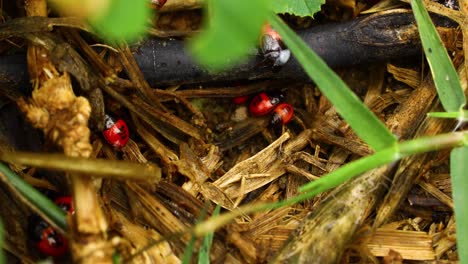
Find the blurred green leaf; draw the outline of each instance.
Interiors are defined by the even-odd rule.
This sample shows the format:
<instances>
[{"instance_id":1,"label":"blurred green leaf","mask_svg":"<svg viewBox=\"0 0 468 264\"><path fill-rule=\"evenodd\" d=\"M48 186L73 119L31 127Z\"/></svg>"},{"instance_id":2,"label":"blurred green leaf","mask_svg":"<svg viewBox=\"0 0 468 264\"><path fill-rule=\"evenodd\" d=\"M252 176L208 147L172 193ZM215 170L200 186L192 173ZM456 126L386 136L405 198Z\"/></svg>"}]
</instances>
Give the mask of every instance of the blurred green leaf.
<instances>
[{"instance_id":1,"label":"blurred green leaf","mask_svg":"<svg viewBox=\"0 0 468 264\"><path fill-rule=\"evenodd\" d=\"M112 263L115 264L119 264L123 263L123 261L122 257L119 253L118 251L115 251L113 255L112 256Z\"/></svg>"},{"instance_id":2,"label":"blurred green leaf","mask_svg":"<svg viewBox=\"0 0 468 264\"><path fill-rule=\"evenodd\" d=\"M308 75L318 86L321 91L332 103L338 112L348 123L352 127L356 134L372 147L376 151L387 148L396 144L397 140L393 135L385 126L362 102L347 86L326 64L318 55L314 52L290 29L276 16L272 16L269 20L273 27L279 32L287 46L301 64Z\"/></svg>"},{"instance_id":3,"label":"blurred green leaf","mask_svg":"<svg viewBox=\"0 0 468 264\"><path fill-rule=\"evenodd\" d=\"M207 23L204 28L205 30L190 43L190 49L197 60L206 67L212 70L220 70L234 64L243 62L246 58L248 53L253 50L256 52L260 31L262 26L266 21L268 14L271 12L267 0L239 0L235 1L229 0L208 0L206 3L209 14Z\"/></svg>"},{"instance_id":4,"label":"blurred green leaf","mask_svg":"<svg viewBox=\"0 0 468 264\"><path fill-rule=\"evenodd\" d=\"M459 112L466 102L466 99L464 94L456 71L438 34L436 29L431 20L427 11L424 7L420 0L412 0L411 5L414 13L425 54L427 58L438 93L439 97L444 108L448 112Z\"/></svg>"},{"instance_id":5,"label":"blurred green leaf","mask_svg":"<svg viewBox=\"0 0 468 264\"><path fill-rule=\"evenodd\" d=\"M97 32L99 36L110 42L125 40L129 42L135 41L144 34L152 11L148 6L148 1L144 0L134 0L130 1L124 0L112 0L108 12L104 15L89 21L92 26Z\"/></svg>"},{"instance_id":6,"label":"blurred green leaf","mask_svg":"<svg viewBox=\"0 0 468 264\"><path fill-rule=\"evenodd\" d=\"M468 145L463 147L453 149L451 153L450 166L452 186L452 193L454 204L457 244L457 249L459 256L460 264L468 264L468 209L465 204L468 204L468 179L467 174L468 168L467 164L468 160Z\"/></svg>"},{"instance_id":7,"label":"blurred green leaf","mask_svg":"<svg viewBox=\"0 0 468 264\"><path fill-rule=\"evenodd\" d=\"M274 12L282 14L287 13L301 17L312 16L319 11L320 11L321 5L325 3L325 0L270 0Z\"/></svg>"},{"instance_id":8,"label":"blurred green leaf","mask_svg":"<svg viewBox=\"0 0 468 264\"><path fill-rule=\"evenodd\" d=\"M203 242L200 249L198 261L198 264L209 264L210 262L210 251L214 235L214 232L210 232L204 236ZM211 217L215 217L219 215L221 207L218 203Z\"/></svg>"}]
</instances>

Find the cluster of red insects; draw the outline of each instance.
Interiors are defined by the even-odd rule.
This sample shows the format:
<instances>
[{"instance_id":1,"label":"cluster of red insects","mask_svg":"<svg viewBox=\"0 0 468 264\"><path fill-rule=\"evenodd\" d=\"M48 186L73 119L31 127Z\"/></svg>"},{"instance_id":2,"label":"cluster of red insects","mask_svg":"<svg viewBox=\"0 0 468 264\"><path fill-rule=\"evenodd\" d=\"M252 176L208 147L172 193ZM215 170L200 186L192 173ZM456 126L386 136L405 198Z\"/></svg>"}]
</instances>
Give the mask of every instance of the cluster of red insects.
<instances>
[{"instance_id":1,"label":"cluster of red insects","mask_svg":"<svg viewBox=\"0 0 468 264\"><path fill-rule=\"evenodd\" d=\"M271 120L272 125L287 124L293 117L293 107L289 104L284 102L284 95L278 92L262 92L251 98L249 105L249 112L254 116L264 116L274 112ZM68 249L68 243L67 239L46 222L35 214L31 219L31 233L33 237L33 241L40 252L49 256L56 257L63 255ZM264 57L274 62L274 66L280 66L287 62L290 55L289 50L285 49L279 35L268 25L266 25L263 32L261 48ZM115 119L106 114L105 124L105 128L102 132L105 139L111 146L119 149L124 147L129 140L129 132L127 124L121 119ZM73 214L74 210L71 196L64 196L55 200L56 204L69 214ZM237 97L233 100L235 104L243 104L249 100L249 96L245 96ZM159 9L166 1L164 0L151 0Z\"/></svg>"},{"instance_id":2,"label":"cluster of red insects","mask_svg":"<svg viewBox=\"0 0 468 264\"><path fill-rule=\"evenodd\" d=\"M41 218L36 215L32 215L30 219L30 232L33 242L40 252L48 256L57 257L64 255L68 250L68 243L67 239ZM129 139L129 132L127 124L121 119L116 120L108 115L106 115L105 128L102 132L105 139L111 146L119 149L125 146ZM54 201L57 205L69 214L73 214L74 210L71 196L65 196L59 198Z\"/></svg>"},{"instance_id":3,"label":"cluster of red insects","mask_svg":"<svg viewBox=\"0 0 468 264\"><path fill-rule=\"evenodd\" d=\"M293 107L289 104L284 102L284 95L279 92L262 92L252 97L249 103L249 111L252 116L264 116L272 112L273 114L271 121L271 125L286 124L292 120L294 112ZM245 95L246 96L242 96L234 98L233 101L236 104L243 104L249 100L249 96Z\"/></svg>"},{"instance_id":4,"label":"cluster of red insects","mask_svg":"<svg viewBox=\"0 0 468 264\"><path fill-rule=\"evenodd\" d=\"M55 229L37 215L33 215L30 219L30 233L32 236L32 240L35 245L43 254L54 257L58 257L64 255L68 250L68 242L66 238L55 230ZM73 214L74 210L71 196L64 196L58 198L54 201L60 208L69 214Z\"/></svg>"}]
</instances>

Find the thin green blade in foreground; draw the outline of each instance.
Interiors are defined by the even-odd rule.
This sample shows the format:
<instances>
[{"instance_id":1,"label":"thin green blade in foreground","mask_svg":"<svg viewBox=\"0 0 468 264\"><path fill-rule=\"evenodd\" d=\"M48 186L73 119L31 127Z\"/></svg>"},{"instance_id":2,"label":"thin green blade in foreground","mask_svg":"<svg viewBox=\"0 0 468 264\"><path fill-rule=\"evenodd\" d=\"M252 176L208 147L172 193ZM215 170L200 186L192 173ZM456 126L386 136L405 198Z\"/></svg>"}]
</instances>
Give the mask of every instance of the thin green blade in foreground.
<instances>
[{"instance_id":1,"label":"thin green blade in foreground","mask_svg":"<svg viewBox=\"0 0 468 264\"><path fill-rule=\"evenodd\" d=\"M273 27L279 32L287 46L304 68L311 79L317 84L321 91L332 103L339 113L349 124L353 129L357 135L370 145L370 147L377 151L387 148L396 144L397 140L385 126L362 102L346 85L326 64L321 58L317 55L290 29L276 16L271 16L269 20Z\"/></svg>"},{"instance_id":2,"label":"thin green blade in foreground","mask_svg":"<svg viewBox=\"0 0 468 264\"><path fill-rule=\"evenodd\" d=\"M239 0L235 1L229 0L207 0L206 4L208 8L209 16L205 16L209 19L209 24L204 26L204 31L197 36L190 44L191 51L197 60L206 67L212 70L220 70L236 63L239 63L246 59L248 52L255 48L258 44L258 40L261 27L266 20L270 10L269 5L267 0Z\"/></svg>"},{"instance_id":3,"label":"thin green blade in foreground","mask_svg":"<svg viewBox=\"0 0 468 264\"><path fill-rule=\"evenodd\" d=\"M314 195L335 187L344 182L369 170L400 159L410 155L437 150L444 148L457 147L462 146L468 137L468 133L464 132L457 132L455 133L448 133L435 136L418 138L413 140L402 142L393 147L388 148L377 152L371 155L348 163L336 170L316 180L302 186L298 191L311 193Z\"/></svg>"},{"instance_id":4,"label":"thin green blade in foreground","mask_svg":"<svg viewBox=\"0 0 468 264\"><path fill-rule=\"evenodd\" d=\"M198 261L198 264L209 264L210 262L210 251L214 235L214 232L210 232L204 236L203 242L200 249ZM215 217L219 215L221 209L220 205L217 205L211 217Z\"/></svg>"},{"instance_id":5,"label":"thin green blade in foreground","mask_svg":"<svg viewBox=\"0 0 468 264\"><path fill-rule=\"evenodd\" d=\"M421 2L421 0L412 0L411 3L412 9L414 13L425 54L427 58L438 94L444 109L448 112L458 112L465 105L466 101L458 76L454 67L431 20L428 13Z\"/></svg>"},{"instance_id":6,"label":"thin green blade in foreground","mask_svg":"<svg viewBox=\"0 0 468 264\"><path fill-rule=\"evenodd\" d=\"M443 118L458 119L463 121L467 121L468 117L468 111L466 110L462 111L454 112L431 112L427 114L427 116L437 118ZM460 113L464 114L463 115L460 119Z\"/></svg>"},{"instance_id":7,"label":"thin green blade in foreground","mask_svg":"<svg viewBox=\"0 0 468 264\"><path fill-rule=\"evenodd\" d=\"M184 251L182 259L182 263L185 264L190 264L194 250L196 238L195 234L192 234L191 238L189 242L185 248ZM200 214L200 215L197 220L196 223L202 222L203 220L206 216L207 212L206 207L204 207Z\"/></svg>"},{"instance_id":8,"label":"thin green blade in foreground","mask_svg":"<svg viewBox=\"0 0 468 264\"><path fill-rule=\"evenodd\" d=\"M341 184L348 180L365 172L378 167L389 163L397 160L400 158L395 152L394 148L391 148L379 151L371 155L346 164L334 171L324 176L317 180L308 183L299 188L299 192L306 192L312 195L316 195L320 193L336 187Z\"/></svg>"},{"instance_id":9,"label":"thin green blade in foreground","mask_svg":"<svg viewBox=\"0 0 468 264\"><path fill-rule=\"evenodd\" d=\"M185 246L184 253L182 259L182 263L185 264L190 264L191 262L192 255L193 255L196 238L194 235L193 235L190 240L186 247Z\"/></svg>"},{"instance_id":10,"label":"thin green blade in foreground","mask_svg":"<svg viewBox=\"0 0 468 264\"><path fill-rule=\"evenodd\" d=\"M465 206L468 202L468 168L467 164L468 160L468 145L463 147L457 148L452 150L450 160L450 168L453 193L452 194L454 203L456 227L457 246L460 262L462 264L468 264L468 208Z\"/></svg>"},{"instance_id":11,"label":"thin green blade in foreground","mask_svg":"<svg viewBox=\"0 0 468 264\"><path fill-rule=\"evenodd\" d=\"M65 218L66 213L62 210L49 199L41 193L27 183L20 177L12 171L4 164L0 162L0 173L2 173L13 187L21 193L28 201L34 205L50 219L52 222L63 230L67 230L66 216Z\"/></svg>"}]
</instances>

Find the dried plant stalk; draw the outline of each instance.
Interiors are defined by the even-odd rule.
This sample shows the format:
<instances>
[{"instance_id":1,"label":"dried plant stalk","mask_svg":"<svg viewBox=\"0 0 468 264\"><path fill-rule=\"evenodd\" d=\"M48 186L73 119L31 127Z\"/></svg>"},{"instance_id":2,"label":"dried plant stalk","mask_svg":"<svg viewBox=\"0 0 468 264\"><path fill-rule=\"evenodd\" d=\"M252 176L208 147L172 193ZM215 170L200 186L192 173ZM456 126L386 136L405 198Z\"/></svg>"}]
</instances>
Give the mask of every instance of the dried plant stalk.
<instances>
[{"instance_id":1,"label":"dried plant stalk","mask_svg":"<svg viewBox=\"0 0 468 264\"><path fill-rule=\"evenodd\" d=\"M238 197L242 197L249 192L267 184L285 173L285 169L281 165L281 160L277 159L278 148L291 137L289 133L285 133L273 143L255 155L248 159L237 164L216 181L209 185L223 193L223 197L227 198L230 202L220 200L215 193L209 192L206 185L201 189L205 197L219 204L224 207L232 210L236 207L240 201L236 202L231 202Z\"/></svg>"},{"instance_id":2,"label":"dried plant stalk","mask_svg":"<svg viewBox=\"0 0 468 264\"><path fill-rule=\"evenodd\" d=\"M435 197L444 204L451 208L453 210L454 208L453 199L446 194L441 191L433 185L429 183L421 181L420 183L419 181L419 186L423 188L426 191Z\"/></svg>"},{"instance_id":3,"label":"dried plant stalk","mask_svg":"<svg viewBox=\"0 0 468 264\"><path fill-rule=\"evenodd\" d=\"M31 44L28 49L28 67L35 87L30 100L19 98L18 103L21 110L26 113L27 117L34 127L42 129L45 135L56 144L63 148L65 155L76 157L89 157L92 152L92 147L89 141L90 133L88 122L91 111L91 107L87 99L83 97L76 97L72 89L70 77L66 71L61 76L50 60L48 51L44 48ZM100 207L92 180L89 176L71 177L75 211L74 220L71 224L71 249L73 258L78 262L89 263L112 263L113 245L106 240L107 223ZM47 6L45 0L31 0L26 2L28 16L47 16Z\"/></svg>"},{"instance_id":4,"label":"dried plant stalk","mask_svg":"<svg viewBox=\"0 0 468 264\"><path fill-rule=\"evenodd\" d=\"M387 68L388 72L392 74L395 79L404 83L408 85L413 88L418 88L421 82L419 72L414 70L402 68L396 66L388 63Z\"/></svg>"},{"instance_id":5,"label":"dried plant stalk","mask_svg":"<svg viewBox=\"0 0 468 264\"><path fill-rule=\"evenodd\" d=\"M415 180L418 176L422 166L425 162L432 159L434 153L427 153L422 155L406 157L402 160L393 180L392 186L379 209L376 216L374 226L378 227L386 222L406 196ZM453 122L446 120L436 119L427 117L417 130L416 134L420 136L425 135L433 135L453 129ZM407 109L402 107L402 118L390 118L389 122L395 130L397 135L402 135L407 128L414 129L414 120L418 120L409 116L405 118ZM413 96L408 99L415 98L414 105L407 107L413 109L427 105L427 100L435 96L435 89L426 89L421 92L421 96ZM468 79L464 78L464 66L461 66L458 71L466 94L468 90L466 84ZM421 87L425 87L424 83ZM415 92L420 89L418 88Z\"/></svg>"},{"instance_id":6,"label":"dried plant stalk","mask_svg":"<svg viewBox=\"0 0 468 264\"><path fill-rule=\"evenodd\" d=\"M333 191L315 210L310 216L305 219L302 225L294 234L290 240L274 259L275 263L291 262L300 263L334 263L338 261L343 251L355 232L373 209L375 205L375 201L379 200L385 189L391 180L387 176L393 171L391 165L386 165L363 174L359 177L345 183ZM431 101L435 96L434 87L424 89L416 89L411 97L406 100L394 114L394 118L390 118L386 125L391 127L392 132L402 138L408 138L413 128L419 124L418 120L422 120L428 110L427 101ZM423 95L426 99L423 104L418 103ZM427 93L428 89L432 92Z\"/></svg>"},{"instance_id":7,"label":"dried plant stalk","mask_svg":"<svg viewBox=\"0 0 468 264\"><path fill-rule=\"evenodd\" d=\"M139 225L131 221L118 211L108 208L111 217L111 226L133 245L136 250L141 250L152 242L159 241L164 238L154 230L150 229L145 229ZM180 263L179 259L172 250L168 241L163 241L146 250L142 254L142 259L134 258L133 263L164 263L173 264Z\"/></svg>"},{"instance_id":8,"label":"dried plant stalk","mask_svg":"<svg viewBox=\"0 0 468 264\"><path fill-rule=\"evenodd\" d=\"M399 253L404 259L411 260L435 260L435 254L432 243L432 237L425 232L413 231L390 230L384 229L377 229L370 239L367 243L367 247L370 249L371 253L375 256L383 257L388 255L390 250L393 250Z\"/></svg>"},{"instance_id":9,"label":"dried plant stalk","mask_svg":"<svg viewBox=\"0 0 468 264\"><path fill-rule=\"evenodd\" d=\"M384 166L370 171L342 185L336 189L318 206L313 213L306 217L300 227L294 232L292 237L275 258L272 263L337 263L344 249L352 236L358 228L360 223L364 221L382 193L383 189L381 183L385 181L387 171L392 168Z\"/></svg>"}]
</instances>

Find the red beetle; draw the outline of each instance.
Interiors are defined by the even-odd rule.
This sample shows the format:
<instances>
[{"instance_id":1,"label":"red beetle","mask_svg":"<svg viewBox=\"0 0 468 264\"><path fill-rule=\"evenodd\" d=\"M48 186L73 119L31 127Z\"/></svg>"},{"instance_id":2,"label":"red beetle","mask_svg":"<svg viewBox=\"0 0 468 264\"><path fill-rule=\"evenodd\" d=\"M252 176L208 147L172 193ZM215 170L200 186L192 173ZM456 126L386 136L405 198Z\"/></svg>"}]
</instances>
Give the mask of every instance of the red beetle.
<instances>
[{"instance_id":1,"label":"red beetle","mask_svg":"<svg viewBox=\"0 0 468 264\"><path fill-rule=\"evenodd\" d=\"M249 97L248 95L243 95L245 96L239 96L234 98L233 101L234 103L238 105L243 104L247 101Z\"/></svg>"},{"instance_id":2,"label":"red beetle","mask_svg":"<svg viewBox=\"0 0 468 264\"><path fill-rule=\"evenodd\" d=\"M61 209L65 211L69 214L74 214L74 210L72 198L71 196L62 196L64 197L60 197L55 200L54 203L60 207Z\"/></svg>"},{"instance_id":3,"label":"red beetle","mask_svg":"<svg viewBox=\"0 0 468 264\"><path fill-rule=\"evenodd\" d=\"M284 125L288 123L288 122L292 120L294 113L293 107L289 104L285 103L281 103L275 108L273 116L271 122L274 125L282 124Z\"/></svg>"},{"instance_id":4,"label":"red beetle","mask_svg":"<svg viewBox=\"0 0 468 264\"><path fill-rule=\"evenodd\" d=\"M129 132L127 124L121 119L116 120L108 115L106 115L105 122L105 129L103 132L104 137L108 143L114 147L119 148L120 148L124 147L127 143L129 139Z\"/></svg>"},{"instance_id":5,"label":"red beetle","mask_svg":"<svg viewBox=\"0 0 468 264\"><path fill-rule=\"evenodd\" d=\"M34 239L36 243L37 248L43 253L49 256L56 257L60 256L64 254L68 251L68 241L60 234L46 222L42 220L36 225L34 233Z\"/></svg>"},{"instance_id":6,"label":"red beetle","mask_svg":"<svg viewBox=\"0 0 468 264\"><path fill-rule=\"evenodd\" d=\"M56 257L60 256L64 254L68 251L68 242L66 238L62 235L58 233L55 229L37 215L33 215L30 219L30 225L32 229L30 231L33 237L33 241L38 249L43 253L49 256ZM73 214L74 210L71 196L64 196L56 199L55 202L61 209L65 211L69 214Z\"/></svg>"},{"instance_id":7,"label":"red beetle","mask_svg":"<svg viewBox=\"0 0 468 264\"><path fill-rule=\"evenodd\" d=\"M267 114L272 111L275 107L277 105L282 101L284 100L284 95L280 93L276 92L272 92L266 93L267 92L263 92L253 97L250 103L249 108L250 113L254 116L262 116Z\"/></svg>"}]
</instances>

